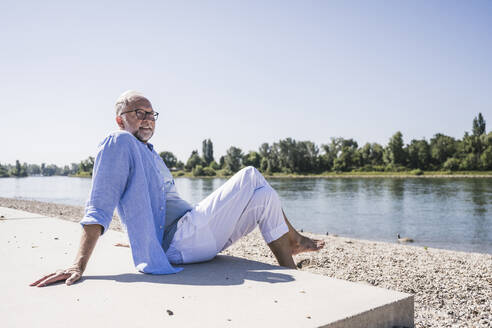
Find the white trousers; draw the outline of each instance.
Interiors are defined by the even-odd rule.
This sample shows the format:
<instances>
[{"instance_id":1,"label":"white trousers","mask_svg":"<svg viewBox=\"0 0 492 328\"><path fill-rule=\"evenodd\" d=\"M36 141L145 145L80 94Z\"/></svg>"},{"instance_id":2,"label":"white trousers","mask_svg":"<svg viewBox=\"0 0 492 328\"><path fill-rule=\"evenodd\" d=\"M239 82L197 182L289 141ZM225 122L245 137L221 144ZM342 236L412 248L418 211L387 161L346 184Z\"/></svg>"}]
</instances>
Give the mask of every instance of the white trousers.
<instances>
[{"instance_id":1,"label":"white trousers","mask_svg":"<svg viewBox=\"0 0 492 328\"><path fill-rule=\"evenodd\" d=\"M246 167L238 172L211 194L195 206L179 220L176 232L166 254L171 263L176 264L200 262L212 259L221 251L225 249L258 226L267 244L288 233L288 227L283 216L279 196L255 167Z\"/></svg>"}]
</instances>

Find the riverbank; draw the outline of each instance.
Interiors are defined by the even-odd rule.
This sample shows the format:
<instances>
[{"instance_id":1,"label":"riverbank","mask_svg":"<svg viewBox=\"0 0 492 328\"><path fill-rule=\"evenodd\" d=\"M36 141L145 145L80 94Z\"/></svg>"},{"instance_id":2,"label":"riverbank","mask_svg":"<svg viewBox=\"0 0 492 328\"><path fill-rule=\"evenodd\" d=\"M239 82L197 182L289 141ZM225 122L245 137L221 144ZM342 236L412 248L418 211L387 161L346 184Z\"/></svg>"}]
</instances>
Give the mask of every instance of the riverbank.
<instances>
[{"instance_id":1,"label":"riverbank","mask_svg":"<svg viewBox=\"0 0 492 328\"><path fill-rule=\"evenodd\" d=\"M390 172L383 172L379 171L363 172L354 171L350 172L325 172L321 174L296 174L274 173L270 174L262 173L267 178L340 178L492 178L492 171L430 171L412 170L414 171ZM214 171L215 175L209 176L200 175L194 176L193 172L189 172L182 170L174 171L172 173L175 178L181 177L194 178L229 178L231 175L224 174L224 170ZM91 176L87 171L82 174L70 175L73 177L91 178Z\"/></svg>"},{"instance_id":2,"label":"riverbank","mask_svg":"<svg viewBox=\"0 0 492 328\"><path fill-rule=\"evenodd\" d=\"M382 172L378 171L366 172L359 172L355 171L351 172L325 172L321 174L296 174L274 173L270 174L262 173L267 178L294 178L346 178L492 178L492 171L461 171L457 172L447 171L427 171L413 170L415 171L391 172ZM229 178L231 175L224 175L221 170L216 171L216 175L210 176L194 176L192 172L180 171L172 171L174 177L201 178Z\"/></svg>"},{"instance_id":3,"label":"riverbank","mask_svg":"<svg viewBox=\"0 0 492 328\"><path fill-rule=\"evenodd\" d=\"M320 252L300 254L294 258L304 270L345 280L362 283L408 293L415 294L415 327L489 327L492 320L491 312L492 278L492 254L469 253L411 246L338 237L334 235L319 235L304 233L313 238L324 239L327 245ZM63 205L16 199L0 198L0 206L19 209L48 216L54 216L71 221L78 222L83 214L83 207ZM256 230L222 253L272 264L277 263L264 243L260 233ZM120 219L116 218L112 222L110 228L121 231Z\"/></svg>"}]
</instances>

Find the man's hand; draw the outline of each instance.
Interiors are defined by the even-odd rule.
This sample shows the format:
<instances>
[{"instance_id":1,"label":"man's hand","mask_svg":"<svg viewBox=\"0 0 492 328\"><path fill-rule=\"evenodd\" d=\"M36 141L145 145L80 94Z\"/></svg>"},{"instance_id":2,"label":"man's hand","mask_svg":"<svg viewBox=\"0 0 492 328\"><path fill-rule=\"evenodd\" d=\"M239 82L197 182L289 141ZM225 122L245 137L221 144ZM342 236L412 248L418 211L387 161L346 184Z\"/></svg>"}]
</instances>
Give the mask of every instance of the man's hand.
<instances>
[{"instance_id":1,"label":"man's hand","mask_svg":"<svg viewBox=\"0 0 492 328\"><path fill-rule=\"evenodd\" d=\"M74 266L64 270L58 270L54 273L49 274L43 277L35 282L30 284L30 286L43 287L54 283L60 281L65 280L65 284L68 286L72 284L81 278L82 272L80 268Z\"/></svg>"},{"instance_id":2,"label":"man's hand","mask_svg":"<svg viewBox=\"0 0 492 328\"><path fill-rule=\"evenodd\" d=\"M81 238L79 249L75 262L72 266L65 270L58 270L54 273L48 274L35 282L30 284L30 286L43 287L56 282L64 280L66 285L71 285L81 278L82 274L85 270L87 263L99 237L101 235L103 227L98 224L93 224L89 225L84 225Z\"/></svg>"}]
</instances>

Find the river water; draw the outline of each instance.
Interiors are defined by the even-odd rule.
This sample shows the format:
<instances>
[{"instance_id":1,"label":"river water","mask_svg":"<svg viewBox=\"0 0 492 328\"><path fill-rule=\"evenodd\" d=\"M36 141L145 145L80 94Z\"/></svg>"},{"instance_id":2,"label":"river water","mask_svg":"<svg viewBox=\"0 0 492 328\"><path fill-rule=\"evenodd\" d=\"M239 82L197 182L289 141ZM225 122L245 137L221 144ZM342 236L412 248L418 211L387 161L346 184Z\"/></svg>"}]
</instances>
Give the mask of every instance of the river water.
<instances>
[{"instance_id":1,"label":"river water","mask_svg":"<svg viewBox=\"0 0 492 328\"><path fill-rule=\"evenodd\" d=\"M492 254L492 178L332 178L328 179L312 178L282 179L276 178L268 181L276 189L283 203L284 209L292 224L298 229L323 234L327 232L342 236L379 241L396 242L398 232L403 237L412 237L415 241L413 245ZM0 197L31 199L56 203L83 206L90 189L90 179L66 177L29 177L25 178L0 178ZM225 182L225 179L176 178L176 185L182 197L192 203L197 203Z\"/></svg>"}]
</instances>

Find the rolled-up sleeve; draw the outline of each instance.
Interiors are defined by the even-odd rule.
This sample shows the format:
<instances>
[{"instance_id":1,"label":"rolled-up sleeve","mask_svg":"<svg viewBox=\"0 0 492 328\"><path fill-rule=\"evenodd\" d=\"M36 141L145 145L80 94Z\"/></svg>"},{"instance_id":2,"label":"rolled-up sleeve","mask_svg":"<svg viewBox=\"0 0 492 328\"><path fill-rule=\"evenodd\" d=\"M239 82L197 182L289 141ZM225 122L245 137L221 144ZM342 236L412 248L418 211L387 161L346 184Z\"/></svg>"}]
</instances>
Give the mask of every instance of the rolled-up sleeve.
<instances>
[{"instance_id":1,"label":"rolled-up sleeve","mask_svg":"<svg viewBox=\"0 0 492 328\"><path fill-rule=\"evenodd\" d=\"M127 182L132 169L132 159L130 147L130 143L132 136L128 134L121 134L117 135L110 135L101 143L94 163L92 185L89 198L86 204L84 216L80 223L83 227L85 225L98 224L102 226L103 230L102 234L108 229L113 216L113 212L126 188Z\"/></svg>"}]
</instances>

